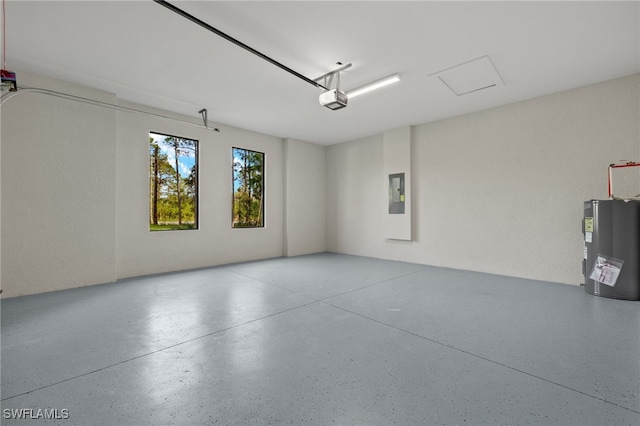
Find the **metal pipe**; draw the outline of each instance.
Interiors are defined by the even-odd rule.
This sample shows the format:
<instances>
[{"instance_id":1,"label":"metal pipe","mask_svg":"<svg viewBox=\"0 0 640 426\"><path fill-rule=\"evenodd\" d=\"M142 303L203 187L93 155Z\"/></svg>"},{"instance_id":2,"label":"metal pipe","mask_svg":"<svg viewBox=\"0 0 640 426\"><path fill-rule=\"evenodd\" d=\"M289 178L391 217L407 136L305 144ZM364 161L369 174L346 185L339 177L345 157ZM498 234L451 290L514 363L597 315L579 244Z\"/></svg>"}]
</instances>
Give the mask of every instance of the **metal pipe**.
<instances>
[{"instance_id":1,"label":"metal pipe","mask_svg":"<svg viewBox=\"0 0 640 426\"><path fill-rule=\"evenodd\" d=\"M320 76L313 80L316 81L316 82L320 80L321 80L330 75L335 74L346 69L350 68L353 65L350 63L347 64L342 66L332 71L326 73Z\"/></svg>"},{"instance_id":2,"label":"metal pipe","mask_svg":"<svg viewBox=\"0 0 640 426\"><path fill-rule=\"evenodd\" d=\"M634 161L630 161L626 163L615 164L615 163L609 165L608 170L608 195L610 199L614 199L615 198L613 193L612 182L612 169L617 168L635 167L639 167L640 163L632 162Z\"/></svg>"},{"instance_id":3,"label":"metal pipe","mask_svg":"<svg viewBox=\"0 0 640 426\"><path fill-rule=\"evenodd\" d=\"M221 31L179 8L164 0L153 0L157 3L178 14L217 35L229 41L263 59L301 79L315 87L321 88L325 90L330 90L318 82L312 80L288 67L264 54Z\"/></svg>"},{"instance_id":4,"label":"metal pipe","mask_svg":"<svg viewBox=\"0 0 640 426\"><path fill-rule=\"evenodd\" d=\"M171 121L175 121L197 127L217 131L215 132L220 132L220 128L212 128L186 120L147 111L132 108L87 98L65 93L42 88L24 87L20 87L19 90L5 93L0 98L0 105L2 105L8 100L16 96L29 93L37 93L88 104L120 111L136 113Z\"/></svg>"}]
</instances>

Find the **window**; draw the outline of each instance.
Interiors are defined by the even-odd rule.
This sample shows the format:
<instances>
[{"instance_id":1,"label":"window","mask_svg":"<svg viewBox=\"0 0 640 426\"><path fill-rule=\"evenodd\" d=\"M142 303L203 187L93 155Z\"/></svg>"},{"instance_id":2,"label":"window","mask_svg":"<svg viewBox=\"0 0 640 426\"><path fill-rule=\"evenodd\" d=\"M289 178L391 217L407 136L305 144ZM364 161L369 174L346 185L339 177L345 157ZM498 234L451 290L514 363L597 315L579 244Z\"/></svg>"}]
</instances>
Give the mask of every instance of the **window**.
<instances>
[{"instance_id":1,"label":"window","mask_svg":"<svg viewBox=\"0 0 640 426\"><path fill-rule=\"evenodd\" d=\"M198 225L198 141L190 139L150 132L149 137L149 151L150 165L149 169L150 191L150 231L197 229Z\"/></svg>"},{"instance_id":2,"label":"window","mask_svg":"<svg viewBox=\"0 0 640 426\"><path fill-rule=\"evenodd\" d=\"M264 226L264 153L233 147L233 190L232 213L232 228L251 228Z\"/></svg>"}]
</instances>

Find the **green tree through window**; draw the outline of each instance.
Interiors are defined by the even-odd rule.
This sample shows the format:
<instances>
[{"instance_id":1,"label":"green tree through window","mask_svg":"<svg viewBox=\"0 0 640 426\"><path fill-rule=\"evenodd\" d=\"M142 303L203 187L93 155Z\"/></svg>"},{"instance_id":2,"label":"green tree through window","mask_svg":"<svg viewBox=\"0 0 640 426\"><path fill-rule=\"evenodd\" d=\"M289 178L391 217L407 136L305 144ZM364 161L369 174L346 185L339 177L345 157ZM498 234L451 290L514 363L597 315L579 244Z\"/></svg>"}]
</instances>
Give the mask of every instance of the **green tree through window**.
<instances>
[{"instance_id":1,"label":"green tree through window","mask_svg":"<svg viewBox=\"0 0 640 426\"><path fill-rule=\"evenodd\" d=\"M241 228L264 227L264 153L233 147L233 181L232 226L235 228Z\"/></svg>"},{"instance_id":2,"label":"green tree through window","mask_svg":"<svg viewBox=\"0 0 640 426\"><path fill-rule=\"evenodd\" d=\"M150 164L149 168L150 190L150 231L169 230L198 229L198 170L197 166L198 152L198 141L190 139L150 132L149 137L149 150Z\"/></svg>"}]
</instances>

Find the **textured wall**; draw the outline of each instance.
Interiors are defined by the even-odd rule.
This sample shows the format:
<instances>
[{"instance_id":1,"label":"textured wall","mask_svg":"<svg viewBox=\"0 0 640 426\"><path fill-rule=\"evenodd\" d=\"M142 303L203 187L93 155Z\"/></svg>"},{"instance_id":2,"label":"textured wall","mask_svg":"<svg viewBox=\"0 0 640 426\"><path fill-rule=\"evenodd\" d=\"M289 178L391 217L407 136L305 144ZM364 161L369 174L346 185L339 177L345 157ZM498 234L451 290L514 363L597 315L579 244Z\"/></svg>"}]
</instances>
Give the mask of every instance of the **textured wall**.
<instances>
[{"instance_id":1,"label":"textured wall","mask_svg":"<svg viewBox=\"0 0 640 426\"><path fill-rule=\"evenodd\" d=\"M279 256L283 255L284 175L284 145L281 139L222 125L220 133L188 125L130 112L123 112L45 95L24 92L6 101L2 108L1 208L2 244L1 271L3 298L114 281L119 278ZM156 131L200 140L200 229L192 231L149 232L148 131ZM231 229L232 145L266 153L266 227L258 229ZM21 84L51 89L111 103L117 103L115 96L43 77L20 72Z\"/></svg>"},{"instance_id":2,"label":"textured wall","mask_svg":"<svg viewBox=\"0 0 640 426\"><path fill-rule=\"evenodd\" d=\"M285 139L285 199L285 256L293 256L326 251L326 190L325 147L293 139Z\"/></svg>"},{"instance_id":3,"label":"textured wall","mask_svg":"<svg viewBox=\"0 0 640 426\"><path fill-rule=\"evenodd\" d=\"M606 174L608 164L624 159L640 160L640 75L628 77L437 122L414 126L412 135L413 207L415 241L407 244L385 241L379 227L381 211L384 207L374 189L382 172L381 139L380 135L328 147L328 249L333 251L412 261L442 266L575 284L582 282L581 264L583 243L580 228L583 199L607 197ZM640 179L620 179L619 193L638 193L636 186ZM337 188L347 188L342 194L337 194Z\"/></svg>"},{"instance_id":4,"label":"textured wall","mask_svg":"<svg viewBox=\"0 0 640 426\"><path fill-rule=\"evenodd\" d=\"M7 100L2 107L2 279L3 296L27 294L113 281L115 277L115 250L114 246L115 224L115 188L114 184L115 156L115 111L36 93L23 92ZM109 102L116 100L111 95L71 85L59 84L56 88L65 92ZM21 84L36 87L50 86L52 81L20 72Z\"/></svg>"},{"instance_id":5,"label":"textured wall","mask_svg":"<svg viewBox=\"0 0 640 426\"><path fill-rule=\"evenodd\" d=\"M220 132L138 114L118 111L117 152L117 234L116 245L118 278L135 276L279 256L283 255L283 141L277 138L216 124L209 125L220 128ZM199 141L199 230L150 232L148 222L149 213L148 142L149 131L195 139ZM265 153L265 224L264 228L236 229L231 228L232 177L232 147L245 148ZM146 108L139 105L124 105L141 109Z\"/></svg>"},{"instance_id":6,"label":"textured wall","mask_svg":"<svg viewBox=\"0 0 640 426\"><path fill-rule=\"evenodd\" d=\"M414 242L385 240L383 230L387 204L383 172L383 139L382 134L325 148L223 126L219 133L177 123L36 94L22 94L7 101L1 110L1 279L5 297L113 281L117 278L276 256L327 250L576 284L581 281L582 237L580 231L583 199L606 197L606 165L621 160L640 160L640 75L636 75L412 128L412 225ZM196 231L149 233L148 228L147 134L150 130L200 139L200 229ZM231 149L233 145L266 152L266 226L262 229L231 229ZM22 84L46 87L114 103L113 95L21 72ZM616 194L636 194L640 185L639 172L616 179ZM307 187L326 194L324 216L321 199L304 193ZM316 159L315 167L305 167L304 158Z\"/></svg>"},{"instance_id":7,"label":"textured wall","mask_svg":"<svg viewBox=\"0 0 640 426\"><path fill-rule=\"evenodd\" d=\"M327 250L358 255L393 258L392 253L387 253L381 248L386 247L383 231L384 217L388 211L387 193L382 170L383 159L382 134L355 141L331 146L327 148Z\"/></svg>"},{"instance_id":8,"label":"textured wall","mask_svg":"<svg viewBox=\"0 0 640 426\"><path fill-rule=\"evenodd\" d=\"M391 214L387 211L384 217L384 237L388 239L401 240L409 241L413 239L412 232L412 211L411 156L411 126L403 127L384 132L382 136L383 146L382 150L383 160L382 183L379 187L384 190L383 197L390 198L391 196L389 188L389 175L400 173L404 174L404 212ZM386 203L390 204L390 200Z\"/></svg>"}]
</instances>

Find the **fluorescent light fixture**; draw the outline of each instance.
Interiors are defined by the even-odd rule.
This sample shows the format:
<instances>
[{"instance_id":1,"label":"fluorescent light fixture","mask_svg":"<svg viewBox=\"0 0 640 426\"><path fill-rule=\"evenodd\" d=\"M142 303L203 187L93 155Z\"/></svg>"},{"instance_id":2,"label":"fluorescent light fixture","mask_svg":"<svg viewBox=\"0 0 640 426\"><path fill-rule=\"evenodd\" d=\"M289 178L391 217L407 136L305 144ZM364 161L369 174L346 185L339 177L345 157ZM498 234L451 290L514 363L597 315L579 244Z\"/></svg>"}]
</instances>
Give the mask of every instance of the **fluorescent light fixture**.
<instances>
[{"instance_id":1,"label":"fluorescent light fixture","mask_svg":"<svg viewBox=\"0 0 640 426\"><path fill-rule=\"evenodd\" d=\"M352 98L363 94L383 87L396 82L400 81L400 75L396 73L392 75L376 81L367 84L358 88L352 90L346 93L348 98Z\"/></svg>"}]
</instances>

